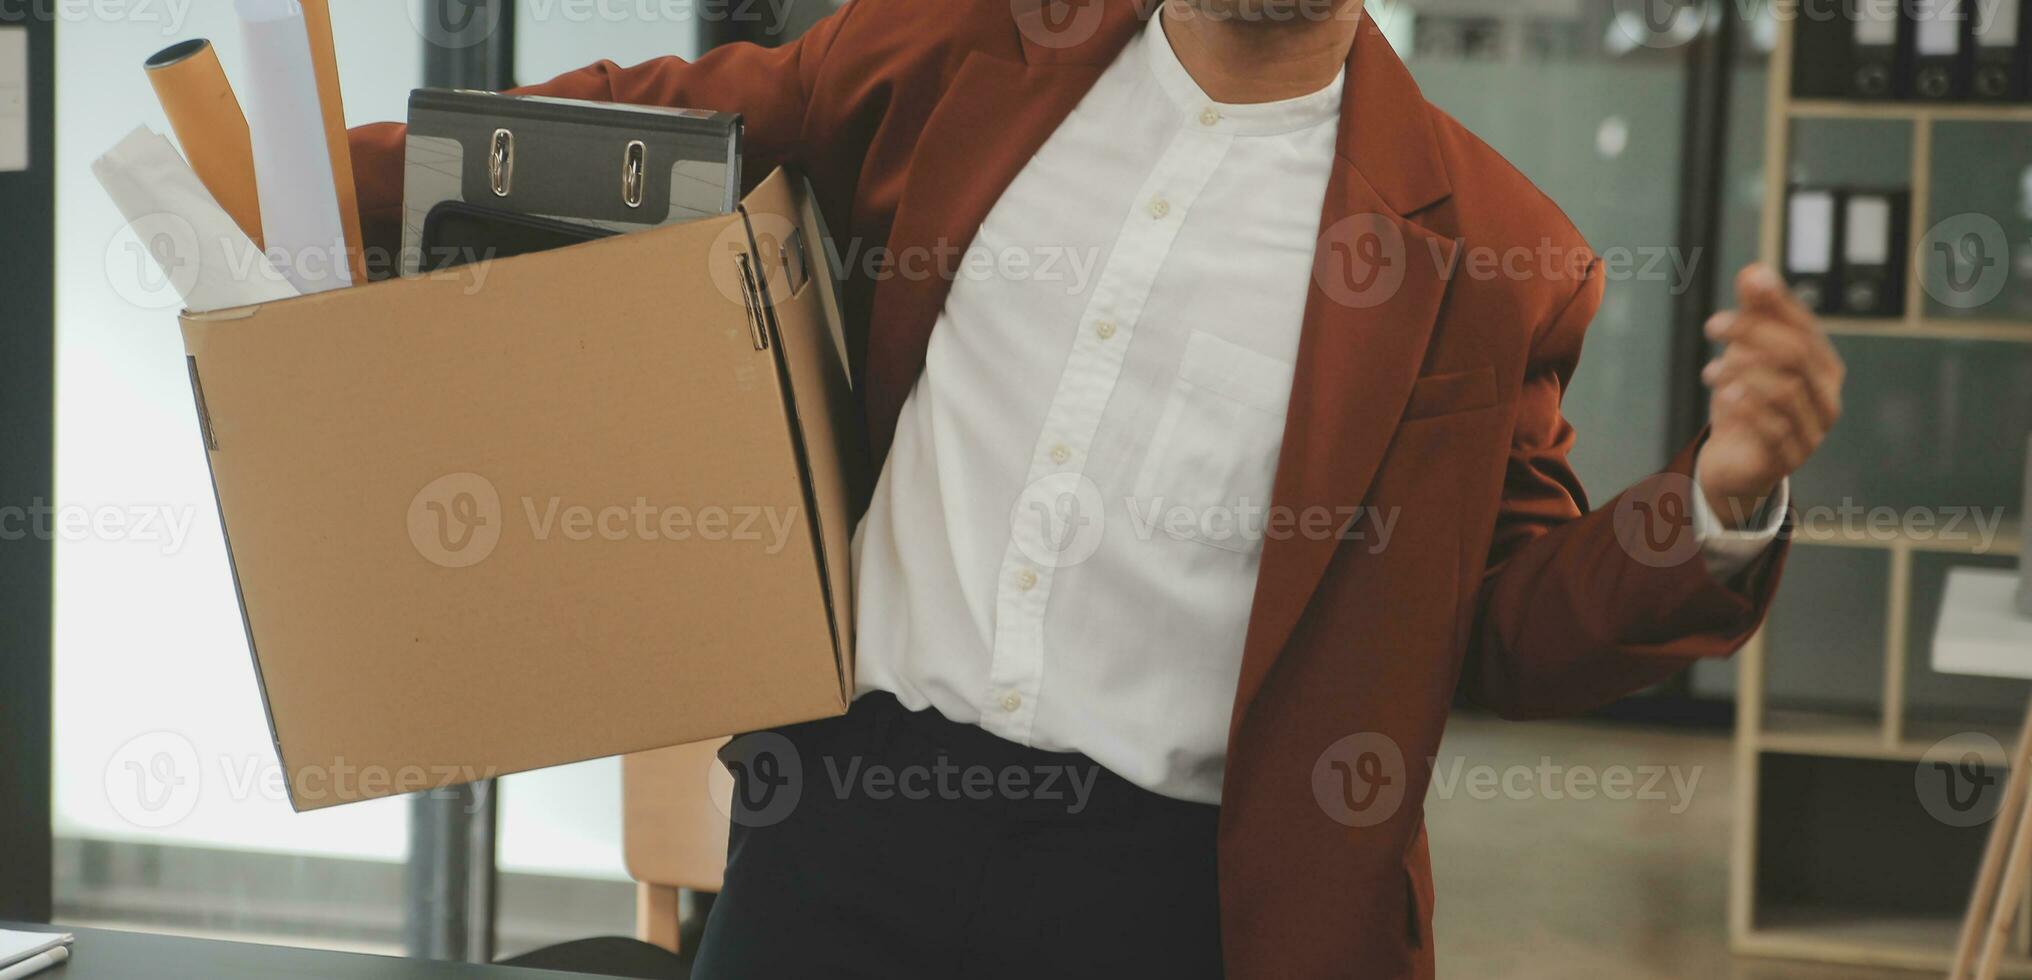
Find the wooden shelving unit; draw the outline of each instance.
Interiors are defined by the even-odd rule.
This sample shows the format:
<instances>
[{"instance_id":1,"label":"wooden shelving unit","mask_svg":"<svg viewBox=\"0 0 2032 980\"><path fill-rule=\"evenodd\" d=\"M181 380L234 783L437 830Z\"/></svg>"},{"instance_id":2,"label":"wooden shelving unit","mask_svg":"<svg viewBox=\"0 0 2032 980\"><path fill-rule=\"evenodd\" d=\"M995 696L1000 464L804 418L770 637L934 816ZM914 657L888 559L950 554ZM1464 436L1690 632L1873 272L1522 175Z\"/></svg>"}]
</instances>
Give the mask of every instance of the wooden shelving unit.
<instances>
[{"instance_id":1,"label":"wooden shelving unit","mask_svg":"<svg viewBox=\"0 0 2032 980\"><path fill-rule=\"evenodd\" d=\"M1915 554L2015 555L2024 547L2021 527L2007 524L1986 548L1974 540L1801 527L1794 546L1877 550L1887 564L1881 700L1875 712L1769 710L1766 701L1767 636L1757 634L1739 655L1736 754L1738 797L1732 845L1729 923L1732 950L1738 954L1945 972L1952 954L1960 913L1901 916L1831 903L1805 905L1759 900L1760 777L1767 757L1782 756L1916 765L1940 739L1958 736L1989 765L2002 766L2004 753L1980 736L1986 734L2000 746L2012 745L2013 732L1969 733L1970 725L1940 726L1907 718L1905 693ZM1933 126L1940 122L2032 122L2032 105L1940 105L1792 99L1792 10L1781 0L1778 39L1770 61L1764 171L1767 188L1759 239L1763 258L1775 265L1783 250L1783 188L1787 185L1794 122L1818 119L1898 121L1912 125L1910 242L1916 249L1930 225ZM2032 343L2032 323L1930 316L1917 261L1908 271L1906 315L1892 319L1830 319L1825 325L1833 335ZM2032 917L2020 917L2016 955L2003 966L2005 976L2032 977ZM1867 863L1876 856L1858 853L1854 860ZM1884 848L1898 848L1904 841L1886 840Z\"/></svg>"},{"instance_id":2,"label":"wooden shelving unit","mask_svg":"<svg viewBox=\"0 0 2032 980\"><path fill-rule=\"evenodd\" d=\"M1939 340L1943 339L2032 343L2032 325L2020 321L1965 319L1938 317L1909 317L1892 319L1840 318L1824 318L1823 323L1828 332L1837 336L1895 337Z\"/></svg>"}]
</instances>

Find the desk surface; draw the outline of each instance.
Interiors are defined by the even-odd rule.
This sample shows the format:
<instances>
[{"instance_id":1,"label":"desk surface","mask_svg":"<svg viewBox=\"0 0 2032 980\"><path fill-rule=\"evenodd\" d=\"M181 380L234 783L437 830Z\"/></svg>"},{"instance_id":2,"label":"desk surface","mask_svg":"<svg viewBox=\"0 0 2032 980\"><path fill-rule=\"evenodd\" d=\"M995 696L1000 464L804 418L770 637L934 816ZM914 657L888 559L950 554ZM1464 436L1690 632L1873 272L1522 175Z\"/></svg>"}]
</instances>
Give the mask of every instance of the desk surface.
<instances>
[{"instance_id":1,"label":"desk surface","mask_svg":"<svg viewBox=\"0 0 2032 980\"><path fill-rule=\"evenodd\" d=\"M123 980L144 977L166 980L324 980L567 980L591 975L510 967L449 963L258 944L194 939L120 931L0 922L0 928L22 931L71 933L77 937L68 963L35 975L34 980Z\"/></svg>"}]
</instances>

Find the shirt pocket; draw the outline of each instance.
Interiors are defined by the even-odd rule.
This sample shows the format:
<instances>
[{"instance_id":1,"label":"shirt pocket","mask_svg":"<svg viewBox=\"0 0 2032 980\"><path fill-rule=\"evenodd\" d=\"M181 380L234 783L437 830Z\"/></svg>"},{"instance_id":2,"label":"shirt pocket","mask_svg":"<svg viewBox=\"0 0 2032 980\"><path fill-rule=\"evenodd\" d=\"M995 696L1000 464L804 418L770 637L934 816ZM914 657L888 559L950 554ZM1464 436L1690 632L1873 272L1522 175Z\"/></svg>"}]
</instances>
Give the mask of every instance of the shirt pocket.
<instances>
[{"instance_id":1,"label":"shirt pocket","mask_svg":"<svg viewBox=\"0 0 2032 980\"><path fill-rule=\"evenodd\" d=\"M1252 555L1260 551L1281 444L1294 366L1199 330L1192 332L1132 491L1158 530L1180 540L1192 540L1234 553Z\"/></svg>"}]
</instances>

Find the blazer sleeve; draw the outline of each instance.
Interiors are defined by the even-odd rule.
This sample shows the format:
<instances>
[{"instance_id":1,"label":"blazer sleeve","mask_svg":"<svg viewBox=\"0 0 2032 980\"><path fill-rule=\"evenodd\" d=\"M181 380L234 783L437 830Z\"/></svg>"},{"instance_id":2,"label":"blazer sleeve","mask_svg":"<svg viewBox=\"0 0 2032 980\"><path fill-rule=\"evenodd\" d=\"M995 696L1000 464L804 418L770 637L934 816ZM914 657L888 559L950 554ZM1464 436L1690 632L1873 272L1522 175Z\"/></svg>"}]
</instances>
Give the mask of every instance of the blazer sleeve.
<instances>
[{"instance_id":1,"label":"blazer sleeve","mask_svg":"<svg viewBox=\"0 0 2032 980\"><path fill-rule=\"evenodd\" d=\"M1730 655L1750 638L1767 613L1785 556L1790 519L1771 553L1725 584L1709 573L1693 526L1693 463L1705 432L1677 454L1664 471L1645 479L1593 513L1567 459L1575 434L1561 413L1561 401L1579 358L1583 335L1600 304L1604 286L1600 260L1593 261L1580 288L1534 337L1507 464L1503 497L1463 670L1462 691L1468 699L1512 718L1557 716L1587 711L1664 680L1699 658Z\"/></svg>"},{"instance_id":2,"label":"blazer sleeve","mask_svg":"<svg viewBox=\"0 0 2032 980\"><path fill-rule=\"evenodd\" d=\"M859 4L846 4L789 44L770 49L746 42L719 46L692 62L671 55L626 68L605 60L539 84L513 89L513 93L598 101L736 111L744 115L744 157L750 162L749 173L766 174L780 164L798 162L806 142L807 112L820 70L844 23ZM371 256L392 256L400 247L406 125L379 123L352 129L349 135L365 241ZM388 268L385 258L374 267Z\"/></svg>"}]
</instances>

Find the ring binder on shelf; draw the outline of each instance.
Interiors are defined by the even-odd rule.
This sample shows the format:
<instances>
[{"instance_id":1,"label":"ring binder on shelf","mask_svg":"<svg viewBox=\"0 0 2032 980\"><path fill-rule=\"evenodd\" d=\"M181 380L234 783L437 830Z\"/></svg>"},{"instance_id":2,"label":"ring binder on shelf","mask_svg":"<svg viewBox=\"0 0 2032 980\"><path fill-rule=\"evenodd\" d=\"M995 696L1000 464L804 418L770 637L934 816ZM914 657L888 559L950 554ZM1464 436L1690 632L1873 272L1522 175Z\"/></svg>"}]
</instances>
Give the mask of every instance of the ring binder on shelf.
<instances>
[{"instance_id":1,"label":"ring binder on shelf","mask_svg":"<svg viewBox=\"0 0 2032 980\"><path fill-rule=\"evenodd\" d=\"M1900 21L1897 4L1882 0L1843 0L1809 9L1803 8L1794 24L1793 94L1801 99L1892 98L1899 48Z\"/></svg>"},{"instance_id":2,"label":"ring binder on shelf","mask_svg":"<svg viewBox=\"0 0 2032 980\"><path fill-rule=\"evenodd\" d=\"M1965 94L1968 75L1966 34L1970 33L1971 18L1965 0L1909 0L1903 6L1912 21L1910 33L1912 48L1910 94L1911 98L1934 101L1959 99ZM2002 0L1983 0L1995 4Z\"/></svg>"},{"instance_id":3,"label":"ring binder on shelf","mask_svg":"<svg viewBox=\"0 0 2032 980\"><path fill-rule=\"evenodd\" d=\"M2015 100L2025 97L2026 39L2023 32L2026 22L2023 7L2024 0L1978 0L1975 7L1970 95L1975 99L1989 101Z\"/></svg>"},{"instance_id":4,"label":"ring binder on shelf","mask_svg":"<svg viewBox=\"0 0 2032 980\"><path fill-rule=\"evenodd\" d=\"M1843 6L1850 24L1850 38L1848 94L1858 98L1884 99L1896 96L1901 27L1900 6L1871 0L1851 0Z\"/></svg>"},{"instance_id":5,"label":"ring binder on shelf","mask_svg":"<svg viewBox=\"0 0 2032 980\"><path fill-rule=\"evenodd\" d=\"M1832 190L1795 188L1788 195L1782 275L1801 303L1815 312L1834 313L1835 244L1838 232L1837 194Z\"/></svg>"},{"instance_id":6,"label":"ring binder on shelf","mask_svg":"<svg viewBox=\"0 0 2032 980\"><path fill-rule=\"evenodd\" d=\"M1841 214L1840 314L1855 317L1896 317L1902 314L1906 275L1905 220L1907 197L1903 191L1849 191L1843 196Z\"/></svg>"}]
</instances>

